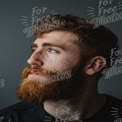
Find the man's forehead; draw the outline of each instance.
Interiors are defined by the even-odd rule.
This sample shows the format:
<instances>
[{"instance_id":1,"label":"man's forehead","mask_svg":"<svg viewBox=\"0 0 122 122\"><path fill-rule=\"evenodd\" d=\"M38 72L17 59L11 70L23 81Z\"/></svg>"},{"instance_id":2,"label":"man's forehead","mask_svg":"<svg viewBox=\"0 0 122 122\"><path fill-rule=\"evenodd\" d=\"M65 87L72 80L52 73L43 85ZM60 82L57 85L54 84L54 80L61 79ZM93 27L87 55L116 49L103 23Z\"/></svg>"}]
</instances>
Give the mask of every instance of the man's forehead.
<instances>
[{"instance_id":1,"label":"man's forehead","mask_svg":"<svg viewBox=\"0 0 122 122\"><path fill-rule=\"evenodd\" d=\"M65 42L69 43L67 42L73 42L74 40L78 40L78 36L72 32L66 31L52 31L52 32L41 34L43 35L38 36L36 40L35 41L35 42L40 41L47 41L61 43L67 43Z\"/></svg>"}]
</instances>

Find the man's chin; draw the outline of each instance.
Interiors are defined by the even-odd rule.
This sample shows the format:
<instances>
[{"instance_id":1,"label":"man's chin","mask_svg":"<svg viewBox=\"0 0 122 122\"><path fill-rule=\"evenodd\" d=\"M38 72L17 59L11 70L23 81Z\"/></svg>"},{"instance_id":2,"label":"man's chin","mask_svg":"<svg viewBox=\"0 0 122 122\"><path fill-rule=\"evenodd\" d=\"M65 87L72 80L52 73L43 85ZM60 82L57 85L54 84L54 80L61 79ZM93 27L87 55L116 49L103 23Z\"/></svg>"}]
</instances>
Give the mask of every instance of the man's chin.
<instances>
[{"instance_id":1,"label":"man's chin","mask_svg":"<svg viewBox=\"0 0 122 122\"><path fill-rule=\"evenodd\" d=\"M44 87L43 89L44 85L41 83L40 82L40 81L38 77L29 77L31 78L27 78L23 80L21 84L18 88L17 93L18 98L24 101L33 102L38 102L42 100L44 93Z\"/></svg>"}]
</instances>

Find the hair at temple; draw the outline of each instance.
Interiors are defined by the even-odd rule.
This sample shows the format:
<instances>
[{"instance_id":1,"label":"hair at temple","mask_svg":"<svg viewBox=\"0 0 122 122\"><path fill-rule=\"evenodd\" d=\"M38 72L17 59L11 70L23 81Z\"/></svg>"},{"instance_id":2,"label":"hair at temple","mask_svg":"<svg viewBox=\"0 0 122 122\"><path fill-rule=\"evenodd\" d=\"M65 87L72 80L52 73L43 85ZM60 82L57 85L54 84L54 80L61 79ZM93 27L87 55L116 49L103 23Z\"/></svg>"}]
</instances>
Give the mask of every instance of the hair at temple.
<instances>
[{"instance_id":1,"label":"hair at temple","mask_svg":"<svg viewBox=\"0 0 122 122\"><path fill-rule=\"evenodd\" d=\"M91 58L95 56L102 56L105 58L106 58L107 63L107 67L111 66L110 65L110 59L111 51L113 48L117 48L115 49L118 50L118 39L116 35L111 31L102 25L98 26L99 27L94 28L94 24L96 23L91 22L91 20L86 19L70 15L64 15L66 16L58 15L54 15L47 18L46 17L43 19L37 22L33 25L33 28L36 30L34 34L37 37L43 34L43 33L47 33L53 31L67 31L71 32L75 34L79 37L79 40L74 40L74 44L80 45L79 46L81 50L81 55L82 59L86 60ZM115 57L115 55L114 54L111 58Z\"/></svg>"}]
</instances>

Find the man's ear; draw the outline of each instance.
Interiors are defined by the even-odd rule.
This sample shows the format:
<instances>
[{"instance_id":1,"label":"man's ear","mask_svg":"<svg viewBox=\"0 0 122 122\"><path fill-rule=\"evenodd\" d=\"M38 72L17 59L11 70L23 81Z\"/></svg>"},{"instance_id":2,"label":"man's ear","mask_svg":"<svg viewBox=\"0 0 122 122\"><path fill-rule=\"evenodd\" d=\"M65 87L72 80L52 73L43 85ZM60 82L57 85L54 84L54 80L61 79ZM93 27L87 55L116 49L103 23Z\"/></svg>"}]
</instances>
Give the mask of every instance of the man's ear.
<instances>
[{"instance_id":1,"label":"man's ear","mask_svg":"<svg viewBox=\"0 0 122 122\"><path fill-rule=\"evenodd\" d=\"M92 75L98 72L103 69L106 65L106 59L104 57L100 56L97 56L91 59L90 60L86 66L85 69L86 74L91 75Z\"/></svg>"}]
</instances>

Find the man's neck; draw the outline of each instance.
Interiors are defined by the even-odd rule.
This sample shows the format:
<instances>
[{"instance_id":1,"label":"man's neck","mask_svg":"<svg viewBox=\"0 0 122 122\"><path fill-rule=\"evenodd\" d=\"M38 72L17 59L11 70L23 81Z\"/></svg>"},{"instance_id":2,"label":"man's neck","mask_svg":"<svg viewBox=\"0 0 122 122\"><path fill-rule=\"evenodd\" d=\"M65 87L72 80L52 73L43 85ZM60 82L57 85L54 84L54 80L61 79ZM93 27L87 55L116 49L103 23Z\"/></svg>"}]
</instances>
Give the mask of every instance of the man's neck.
<instances>
[{"instance_id":1,"label":"man's neck","mask_svg":"<svg viewBox=\"0 0 122 122\"><path fill-rule=\"evenodd\" d=\"M88 94L88 93L78 97L74 97L73 99L67 100L51 101L46 101L42 104L44 104L44 109L50 114L55 117L63 120L70 121L90 118L91 117L103 107L105 103L105 97L103 95L97 94Z\"/></svg>"}]
</instances>

